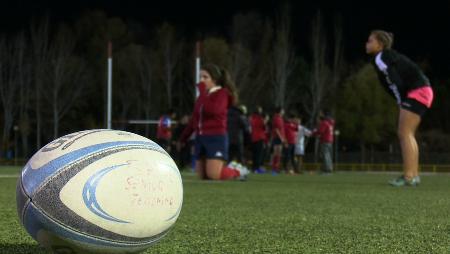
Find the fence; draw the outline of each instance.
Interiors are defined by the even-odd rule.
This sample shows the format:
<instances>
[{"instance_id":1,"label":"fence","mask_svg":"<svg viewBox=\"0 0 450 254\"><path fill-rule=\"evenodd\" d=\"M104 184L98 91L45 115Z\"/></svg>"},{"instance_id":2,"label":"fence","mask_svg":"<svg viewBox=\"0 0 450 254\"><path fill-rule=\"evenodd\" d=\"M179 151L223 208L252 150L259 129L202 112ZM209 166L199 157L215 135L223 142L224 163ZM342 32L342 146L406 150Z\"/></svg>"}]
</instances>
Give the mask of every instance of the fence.
<instances>
[{"instance_id":1,"label":"fence","mask_svg":"<svg viewBox=\"0 0 450 254\"><path fill-rule=\"evenodd\" d=\"M335 170L340 171L356 171L377 172L397 172L402 171L402 164L372 164L350 163L340 163L334 165ZM420 165L420 172L446 173L450 173L450 165L425 164ZM304 169L310 171L316 171L320 170L321 164L319 163L304 163Z\"/></svg>"},{"instance_id":2,"label":"fence","mask_svg":"<svg viewBox=\"0 0 450 254\"><path fill-rule=\"evenodd\" d=\"M337 171L363 172L398 172L402 171L402 164L386 164L378 163L374 164L366 163L339 163L334 165L334 169ZM450 164L446 165L444 164L440 165L436 164L423 164L419 166L421 172L444 173L450 173ZM4 159L0 159L0 166L24 166L27 161L24 159L10 160ZM322 163L304 163L303 168L308 171L319 171Z\"/></svg>"}]
</instances>

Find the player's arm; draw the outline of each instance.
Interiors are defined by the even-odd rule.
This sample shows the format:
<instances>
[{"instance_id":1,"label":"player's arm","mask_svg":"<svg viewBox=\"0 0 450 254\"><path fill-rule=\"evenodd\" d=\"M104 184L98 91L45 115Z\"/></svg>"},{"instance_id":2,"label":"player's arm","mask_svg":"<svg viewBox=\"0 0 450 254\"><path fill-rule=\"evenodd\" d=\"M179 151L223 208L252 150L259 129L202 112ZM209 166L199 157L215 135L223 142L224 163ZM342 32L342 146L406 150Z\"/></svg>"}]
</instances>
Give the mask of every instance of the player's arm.
<instances>
[{"instance_id":1,"label":"player's arm","mask_svg":"<svg viewBox=\"0 0 450 254\"><path fill-rule=\"evenodd\" d=\"M183 144L186 143L186 142L192 134L194 132L195 128L194 126L195 124L194 116L192 116L189 121L188 123L182 132L182 134L180 136L179 142Z\"/></svg>"},{"instance_id":2,"label":"player's arm","mask_svg":"<svg viewBox=\"0 0 450 254\"><path fill-rule=\"evenodd\" d=\"M277 123L276 125L275 132L280 139L283 143L286 143L286 139L284 135L284 132L281 132L281 128L283 128L283 127L281 123Z\"/></svg>"},{"instance_id":3,"label":"player's arm","mask_svg":"<svg viewBox=\"0 0 450 254\"><path fill-rule=\"evenodd\" d=\"M319 127L318 129L313 130L312 134L310 135L315 136L319 136L323 135L326 130L326 125L322 122L320 122Z\"/></svg>"},{"instance_id":4,"label":"player's arm","mask_svg":"<svg viewBox=\"0 0 450 254\"><path fill-rule=\"evenodd\" d=\"M305 135L306 136L311 136L312 135L312 131L309 129L303 126L300 127L303 128Z\"/></svg>"}]
</instances>

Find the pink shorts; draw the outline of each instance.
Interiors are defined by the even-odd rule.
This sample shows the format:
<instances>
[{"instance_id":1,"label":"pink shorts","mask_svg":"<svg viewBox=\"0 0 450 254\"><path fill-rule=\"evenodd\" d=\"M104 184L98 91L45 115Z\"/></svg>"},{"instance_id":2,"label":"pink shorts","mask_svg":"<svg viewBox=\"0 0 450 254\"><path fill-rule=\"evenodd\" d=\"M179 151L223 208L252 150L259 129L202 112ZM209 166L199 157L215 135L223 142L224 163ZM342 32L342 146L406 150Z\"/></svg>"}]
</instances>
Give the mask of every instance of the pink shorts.
<instances>
[{"instance_id":1,"label":"pink shorts","mask_svg":"<svg viewBox=\"0 0 450 254\"><path fill-rule=\"evenodd\" d=\"M428 108L430 108L432 104L434 96L434 94L432 88L429 86L426 86L422 87L409 91L407 95L407 98L413 99L419 102Z\"/></svg>"}]
</instances>

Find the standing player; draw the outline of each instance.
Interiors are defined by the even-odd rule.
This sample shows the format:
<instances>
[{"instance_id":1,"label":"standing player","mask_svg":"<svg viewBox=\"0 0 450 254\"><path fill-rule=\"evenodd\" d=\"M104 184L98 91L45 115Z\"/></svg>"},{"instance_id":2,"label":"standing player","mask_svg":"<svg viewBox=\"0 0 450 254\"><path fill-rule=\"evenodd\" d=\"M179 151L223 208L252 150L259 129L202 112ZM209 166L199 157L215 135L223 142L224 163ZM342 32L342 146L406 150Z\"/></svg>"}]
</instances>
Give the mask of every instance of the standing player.
<instances>
[{"instance_id":1,"label":"standing player","mask_svg":"<svg viewBox=\"0 0 450 254\"><path fill-rule=\"evenodd\" d=\"M424 114L431 106L433 99L433 92L428 79L417 65L405 56L392 49L393 39L393 34L382 30L375 30L370 33L366 46L366 53L373 56L373 64L378 74L380 81L387 92L395 98L399 106L398 135L402 152L403 164L403 175L389 182L394 186L416 186L420 183L419 170L419 151L415 136L416 131Z\"/></svg>"},{"instance_id":2,"label":"standing player","mask_svg":"<svg viewBox=\"0 0 450 254\"><path fill-rule=\"evenodd\" d=\"M227 114L229 108L233 105L237 105L237 92L228 72L216 65L210 64L202 67L199 88L200 94L195 103L191 121L183 132L181 142L186 141L192 132L196 132L195 148L196 162L196 171L201 179L224 180L238 178L244 179L249 172L242 167L236 168L227 167L225 163L228 158Z\"/></svg>"},{"instance_id":3,"label":"standing player","mask_svg":"<svg viewBox=\"0 0 450 254\"><path fill-rule=\"evenodd\" d=\"M265 173L265 170L261 168L263 163L264 155L264 148L265 142L267 138L266 129L266 123L263 114L263 110L261 106L257 106L256 111L251 115L249 119L251 135L252 149L252 166L253 172L258 173Z\"/></svg>"},{"instance_id":4,"label":"standing player","mask_svg":"<svg viewBox=\"0 0 450 254\"><path fill-rule=\"evenodd\" d=\"M245 115L241 107L232 106L228 111L227 119L228 118L227 124L227 128L229 144L229 162L233 161L237 161L237 163L242 164L245 162L244 155L244 140L245 136L249 129L247 120Z\"/></svg>"},{"instance_id":5,"label":"standing player","mask_svg":"<svg viewBox=\"0 0 450 254\"><path fill-rule=\"evenodd\" d=\"M325 175L333 173L333 165L332 156L334 137L334 128L335 122L331 115L330 111L320 111L320 120L318 128L315 129L311 135L319 137L320 149L320 156L322 160L321 174L325 174Z\"/></svg>"},{"instance_id":6,"label":"standing player","mask_svg":"<svg viewBox=\"0 0 450 254\"><path fill-rule=\"evenodd\" d=\"M283 152L283 165L285 172L290 174L294 174L294 170L296 169L295 154L294 155L296 142L297 140L298 130L298 126L295 121L296 117L294 113L289 113L288 115L288 119L284 122L285 134L287 144L288 145L284 147Z\"/></svg>"},{"instance_id":7,"label":"standing player","mask_svg":"<svg viewBox=\"0 0 450 254\"><path fill-rule=\"evenodd\" d=\"M161 116L158 123L157 132L157 143L164 149L169 153L171 152L170 146L171 148L172 128L172 121L176 116L174 110L170 109L167 113Z\"/></svg>"},{"instance_id":8,"label":"standing player","mask_svg":"<svg viewBox=\"0 0 450 254\"><path fill-rule=\"evenodd\" d=\"M272 160L272 175L277 175L280 171L280 164L282 153L283 146L287 145L285 134L284 122L283 118L284 112L284 108L278 107L272 119L272 143L273 147Z\"/></svg>"},{"instance_id":9,"label":"standing player","mask_svg":"<svg viewBox=\"0 0 450 254\"><path fill-rule=\"evenodd\" d=\"M298 130L297 135L297 139L295 147L296 170L296 173L302 173L303 171L303 157L305 153L305 137L307 136L311 136L312 132L309 129L302 125L302 121L301 117L297 117L295 121L297 125Z\"/></svg>"}]
</instances>

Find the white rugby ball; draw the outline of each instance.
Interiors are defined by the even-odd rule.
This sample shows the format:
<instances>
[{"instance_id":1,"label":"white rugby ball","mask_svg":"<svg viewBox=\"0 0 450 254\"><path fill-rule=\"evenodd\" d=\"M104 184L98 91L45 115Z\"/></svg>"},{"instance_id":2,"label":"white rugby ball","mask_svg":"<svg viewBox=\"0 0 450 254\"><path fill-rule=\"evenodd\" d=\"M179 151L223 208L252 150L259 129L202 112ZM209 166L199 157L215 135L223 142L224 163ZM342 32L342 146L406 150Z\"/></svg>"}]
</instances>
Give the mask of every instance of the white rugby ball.
<instances>
[{"instance_id":1,"label":"white rugby ball","mask_svg":"<svg viewBox=\"0 0 450 254\"><path fill-rule=\"evenodd\" d=\"M19 179L16 192L18 213L20 220L29 234L42 245L56 253L134 253L144 250L162 238L174 224L180 214L183 198L182 180L178 169L171 157L156 143L146 138L130 132L102 129L82 131L67 135L53 141L38 151L26 164Z\"/></svg>"}]
</instances>

